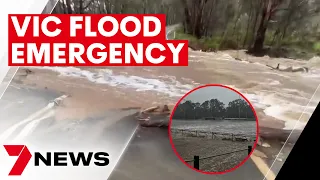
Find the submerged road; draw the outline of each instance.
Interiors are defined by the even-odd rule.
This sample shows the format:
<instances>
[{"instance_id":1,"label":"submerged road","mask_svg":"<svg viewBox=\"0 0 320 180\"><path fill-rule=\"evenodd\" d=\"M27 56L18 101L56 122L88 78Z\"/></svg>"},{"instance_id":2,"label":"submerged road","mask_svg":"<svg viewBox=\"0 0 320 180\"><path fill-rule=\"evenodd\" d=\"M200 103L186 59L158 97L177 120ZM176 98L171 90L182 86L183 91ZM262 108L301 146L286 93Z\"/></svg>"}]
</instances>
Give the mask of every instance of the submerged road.
<instances>
[{"instance_id":1,"label":"submerged road","mask_svg":"<svg viewBox=\"0 0 320 180\"><path fill-rule=\"evenodd\" d=\"M105 116L82 119L73 119L62 121L55 120L54 116L47 115L43 120L35 120L28 123L22 124L14 130L14 135L20 136L20 138L9 136L8 140L17 139L27 143L36 144L36 147L43 149L54 149L58 147L66 149L70 147L74 149L89 148L109 150L111 145L115 155L113 157L122 157L116 165L117 159L112 160L115 162L112 166L117 166L108 179L115 180L119 179L128 180L147 180L151 179L155 180L170 179L174 180L178 179L221 180L237 179L250 180L263 179L263 170L267 169L262 160L258 158L249 159L244 165L235 171L228 174L212 176L198 173L186 167L175 155L169 143L167 129L153 128L145 128L139 127L136 131L137 123L134 119L137 109L130 109L126 110L118 110L106 111ZM19 122L26 120L28 116L35 114L43 109L55 99L62 95L45 89L42 90L26 88L11 84L0 101L0 112L1 116L0 123L0 137L7 131ZM97 170L92 170L72 171L65 171L59 170L61 176L52 176L52 179L57 178L64 179L68 177L75 177L83 180L94 177L96 179L109 177L108 173L101 169ZM115 119L111 124L105 122ZM57 170L49 170L53 174ZM32 177L29 173L25 177ZM129 144L128 143L132 135L133 136Z\"/></svg>"},{"instance_id":2,"label":"submerged road","mask_svg":"<svg viewBox=\"0 0 320 180\"><path fill-rule=\"evenodd\" d=\"M30 167L23 177L31 179L38 179L41 175L48 180L54 180L75 179L79 180L98 179L107 179L116 180L121 179L135 180L190 179L227 180L231 179L248 180L263 179L274 160L273 156L279 152L281 145L277 144L269 148L259 148L272 158L268 161L255 156L234 172L224 175L213 176L196 173L182 164L174 154L170 146L166 129L150 128L138 128L136 131L137 123L133 118L138 109L124 110L106 110L104 114L97 117L88 117L81 119L71 119L57 120L52 101L64 94L42 89L30 88L14 83L8 89L0 100L0 137L2 137L2 143L13 140L26 144L35 144L35 150L44 149L68 149L78 150L83 148L97 150L110 151L113 163L109 166L102 169L96 168L77 169L67 168L56 168L45 171ZM221 84L243 82L243 88L247 85L251 87L251 82L246 78L250 76L254 82L263 82L276 76L279 82L289 84L279 88L294 86L298 83L285 80L286 76L272 75L253 76L249 73L261 72L258 65L248 65L244 63L238 63L234 61L223 60L211 61L217 57L199 52L192 52L190 56L190 66L184 70L168 69L155 69L145 74L161 75L158 71L169 76L188 78L199 83L216 82ZM274 180L273 172L278 173L284 161L277 161L267 179ZM303 76L297 78L301 84L314 84L319 80L313 79L306 83ZM0 180L2 176L7 177L8 169L3 170L0 161ZM268 88L274 90L274 86L267 85L257 85L258 90ZM192 60L203 60L206 64L200 64ZM313 87L307 87L307 92L313 92ZM116 169L109 178L110 172L116 165ZM268 130L273 135L279 131ZM262 72L269 72L261 65ZM203 74L196 77L191 74ZM290 151L289 147L284 156ZM216 69L218 65L222 71ZM0 155L4 150L0 148ZM167 27L167 32L172 31ZM55 81L55 77L49 80ZM236 69L238 74L234 73ZM271 135L267 133L265 136Z\"/></svg>"}]
</instances>

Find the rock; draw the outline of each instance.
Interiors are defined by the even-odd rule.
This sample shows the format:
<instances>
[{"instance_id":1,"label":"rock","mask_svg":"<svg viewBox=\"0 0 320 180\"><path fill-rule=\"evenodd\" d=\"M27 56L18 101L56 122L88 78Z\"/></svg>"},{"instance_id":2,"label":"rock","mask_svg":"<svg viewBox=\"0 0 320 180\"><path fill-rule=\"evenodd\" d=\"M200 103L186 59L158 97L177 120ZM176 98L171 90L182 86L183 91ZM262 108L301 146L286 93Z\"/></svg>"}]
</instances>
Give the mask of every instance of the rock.
<instances>
[{"instance_id":1,"label":"rock","mask_svg":"<svg viewBox=\"0 0 320 180\"><path fill-rule=\"evenodd\" d=\"M239 141L242 142L247 141L247 138L241 137L235 137L235 141Z\"/></svg>"},{"instance_id":2,"label":"rock","mask_svg":"<svg viewBox=\"0 0 320 180\"><path fill-rule=\"evenodd\" d=\"M169 119L171 112L170 107L169 109L168 105L164 105L162 106L157 106L148 108L141 111L136 117L136 118L139 122L141 126L148 127L168 127Z\"/></svg>"},{"instance_id":3,"label":"rock","mask_svg":"<svg viewBox=\"0 0 320 180\"><path fill-rule=\"evenodd\" d=\"M261 147L262 146L263 147L270 148L272 146L270 144L266 143L262 143Z\"/></svg>"},{"instance_id":4,"label":"rock","mask_svg":"<svg viewBox=\"0 0 320 180\"><path fill-rule=\"evenodd\" d=\"M33 73L34 72L29 69L27 69L25 70L27 74Z\"/></svg>"},{"instance_id":5,"label":"rock","mask_svg":"<svg viewBox=\"0 0 320 180\"><path fill-rule=\"evenodd\" d=\"M268 143L262 141L264 141L260 136L258 139L257 145L268 148L271 147Z\"/></svg>"},{"instance_id":6,"label":"rock","mask_svg":"<svg viewBox=\"0 0 320 180\"><path fill-rule=\"evenodd\" d=\"M262 152L258 150L254 150L253 153L254 156L262 158L268 158L267 155L266 155Z\"/></svg>"},{"instance_id":7,"label":"rock","mask_svg":"<svg viewBox=\"0 0 320 180\"><path fill-rule=\"evenodd\" d=\"M276 160L280 162L284 161L282 159L278 157Z\"/></svg>"}]
</instances>

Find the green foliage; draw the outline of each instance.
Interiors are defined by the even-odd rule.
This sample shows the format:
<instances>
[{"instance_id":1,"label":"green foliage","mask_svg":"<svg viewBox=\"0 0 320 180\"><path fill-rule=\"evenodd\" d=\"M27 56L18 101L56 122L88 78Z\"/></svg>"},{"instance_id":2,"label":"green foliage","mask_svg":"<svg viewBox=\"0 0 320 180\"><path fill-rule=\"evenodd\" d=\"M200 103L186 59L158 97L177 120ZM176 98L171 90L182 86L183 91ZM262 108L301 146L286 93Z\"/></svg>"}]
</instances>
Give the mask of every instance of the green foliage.
<instances>
[{"instance_id":1,"label":"green foliage","mask_svg":"<svg viewBox=\"0 0 320 180\"><path fill-rule=\"evenodd\" d=\"M175 39L179 39L188 40L191 42L196 42L197 40L198 39L193 36L185 33L183 33L183 29L179 29L176 31L176 35Z\"/></svg>"},{"instance_id":2,"label":"green foliage","mask_svg":"<svg viewBox=\"0 0 320 180\"><path fill-rule=\"evenodd\" d=\"M315 42L317 43L314 43L313 47L314 51L319 52L320 54L320 42Z\"/></svg>"},{"instance_id":3,"label":"green foliage","mask_svg":"<svg viewBox=\"0 0 320 180\"><path fill-rule=\"evenodd\" d=\"M195 37L189 34L185 34L182 30L178 30L176 33L176 38L174 39L178 39L189 40L189 45L193 48L197 50L210 51L214 51L228 49L236 49L239 47L235 38L227 38L223 40L221 36L203 37L205 38L198 39Z\"/></svg>"},{"instance_id":4,"label":"green foliage","mask_svg":"<svg viewBox=\"0 0 320 180\"><path fill-rule=\"evenodd\" d=\"M71 0L65 1L59 0L52 14L134 14L140 14L144 13L151 14L166 14L166 25L172 25L184 23L184 26L191 32L195 31L198 37L207 37L198 39L191 35L184 34L181 28L176 35L176 39L188 39L191 48L199 50L209 51L246 48L251 49L255 45L261 50L255 49L271 56L271 52L260 49L266 47L266 49L277 49L279 56L286 57L288 52L290 52L290 57L295 57L296 52L300 52L301 56L309 56L320 52L319 48L320 30L319 18L320 12L320 0L307 1L297 0L279 0L267 1L272 3L276 13L264 12L267 4L265 0L229 0L225 1L185 0L163 0L159 1L143 0L99 0L95 1L89 0ZM272 14L272 18L264 19L265 28L259 28L262 18L262 13ZM258 30L264 35L263 47L260 47L261 39L257 38Z\"/></svg>"},{"instance_id":5,"label":"green foliage","mask_svg":"<svg viewBox=\"0 0 320 180\"><path fill-rule=\"evenodd\" d=\"M234 38L226 38L220 45L219 50L232 49L238 49L240 46L240 42L236 42L238 41Z\"/></svg>"},{"instance_id":6,"label":"green foliage","mask_svg":"<svg viewBox=\"0 0 320 180\"><path fill-rule=\"evenodd\" d=\"M203 44L204 50L213 51L218 50L219 46L220 38L215 37L211 37L209 38L203 38L199 40L199 43Z\"/></svg>"},{"instance_id":7,"label":"green foliage","mask_svg":"<svg viewBox=\"0 0 320 180\"><path fill-rule=\"evenodd\" d=\"M274 42L274 32L267 31L265 38L265 43L264 41L265 45L272 46Z\"/></svg>"},{"instance_id":8,"label":"green foliage","mask_svg":"<svg viewBox=\"0 0 320 180\"><path fill-rule=\"evenodd\" d=\"M202 103L197 102L193 102L189 100L179 104L174 113L173 118L176 119L202 119L208 117L215 117L238 118L247 118L254 119L254 115L252 110L248 104L247 102L242 99L237 99L233 101L229 102L230 103L226 106L220 101L217 99L212 99L206 101Z\"/></svg>"}]
</instances>

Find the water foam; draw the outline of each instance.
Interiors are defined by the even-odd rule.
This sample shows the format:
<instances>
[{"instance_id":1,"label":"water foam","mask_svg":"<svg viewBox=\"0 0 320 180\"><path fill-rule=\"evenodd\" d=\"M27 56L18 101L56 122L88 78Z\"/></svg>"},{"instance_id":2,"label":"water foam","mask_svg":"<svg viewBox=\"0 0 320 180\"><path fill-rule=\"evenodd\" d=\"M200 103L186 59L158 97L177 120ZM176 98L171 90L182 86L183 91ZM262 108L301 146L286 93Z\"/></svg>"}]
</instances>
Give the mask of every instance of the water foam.
<instances>
[{"instance_id":1,"label":"water foam","mask_svg":"<svg viewBox=\"0 0 320 180\"><path fill-rule=\"evenodd\" d=\"M262 92L255 94L244 94L253 105L256 109L257 108L263 109L264 114L268 115L269 116L285 122L285 126L284 129L288 130L292 130L293 128L302 130L305 126L306 122L299 121L299 119L297 118L293 118L288 116L287 113L299 113L310 116L313 112L315 108L316 107L311 106L307 108L305 112L303 112L305 108L305 106L300 105L296 104L284 99L281 99L274 94L269 94L261 93ZM297 126L295 128L295 126L297 122Z\"/></svg>"},{"instance_id":2,"label":"water foam","mask_svg":"<svg viewBox=\"0 0 320 180\"><path fill-rule=\"evenodd\" d=\"M320 67L320 57L318 56L316 56L314 57L310 59L309 58L308 64L314 67Z\"/></svg>"},{"instance_id":3,"label":"water foam","mask_svg":"<svg viewBox=\"0 0 320 180\"><path fill-rule=\"evenodd\" d=\"M73 67L32 67L34 68L45 69L54 71L59 73L60 75L78 78L84 78L94 83L100 84L104 84L115 87L128 88L132 88L138 91L154 91L168 95L172 97L182 96L193 88L193 86L189 84L183 84L176 80L170 79L171 82L167 82L159 80L160 79L147 78L136 76L129 76L114 74L112 70L108 69L101 69L94 71L83 70L79 68Z\"/></svg>"},{"instance_id":4,"label":"water foam","mask_svg":"<svg viewBox=\"0 0 320 180\"><path fill-rule=\"evenodd\" d=\"M310 68L309 73L305 73L301 74L303 77L312 78L320 78L320 69L311 69Z\"/></svg>"},{"instance_id":5,"label":"water foam","mask_svg":"<svg viewBox=\"0 0 320 180\"><path fill-rule=\"evenodd\" d=\"M260 73L267 74L280 76L286 78L290 78L290 76L284 75L280 73L272 72L267 72L269 71L263 72L264 71L260 72L256 71L257 72L247 72L250 74L262 74Z\"/></svg>"},{"instance_id":6,"label":"water foam","mask_svg":"<svg viewBox=\"0 0 320 180\"><path fill-rule=\"evenodd\" d=\"M273 86L282 84L278 81L277 80L273 80L269 79L270 83L269 81L269 85L273 85Z\"/></svg>"},{"instance_id":7,"label":"water foam","mask_svg":"<svg viewBox=\"0 0 320 180\"><path fill-rule=\"evenodd\" d=\"M285 127L282 129L287 130L292 130L294 129L303 130L306 124L305 122L301 122L301 121L290 118L284 115L284 112L288 110L288 106L287 109L280 105L274 105L265 109L264 112L265 114L278 119L285 121Z\"/></svg>"}]
</instances>

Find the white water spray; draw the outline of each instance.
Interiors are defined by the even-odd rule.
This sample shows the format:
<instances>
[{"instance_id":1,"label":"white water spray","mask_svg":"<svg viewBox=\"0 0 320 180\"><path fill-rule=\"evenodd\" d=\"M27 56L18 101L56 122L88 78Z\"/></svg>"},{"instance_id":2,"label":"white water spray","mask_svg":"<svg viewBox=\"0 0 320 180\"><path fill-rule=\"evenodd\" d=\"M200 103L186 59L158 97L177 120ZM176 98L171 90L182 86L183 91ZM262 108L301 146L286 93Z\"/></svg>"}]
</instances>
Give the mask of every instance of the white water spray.
<instances>
[{"instance_id":1,"label":"white water spray","mask_svg":"<svg viewBox=\"0 0 320 180\"><path fill-rule=\"evenodd\" d=\"M27 124L23 129L18 135L15 140L19 140L27 135L33 131L39 123L40 121L53 115L52 108L56 105L60 103L63 99L67 97L68 96L64 95L60 97L55 99L54 101L50 103L45 107L39 111L31 115L27 118L26 119L15 124L9 128L1 134L0 135L0 143L4 142L8 138L14 133L16 129L17 129L25 124Z\"/></svg>"},{"instance_id":2,"label":"white water spray","mask_svg":"<svg viewBox=\"0 0 320 180\"><path fill-rule=\"evenodd\" d=\"M41 121L46 119L54 115L54 111L52 110L51 110L43 116L28 123L20 132L15 138L13 141L15 143L21 142L24 138L30 134L31 134Z\"/></svg>"}]
</instances>

